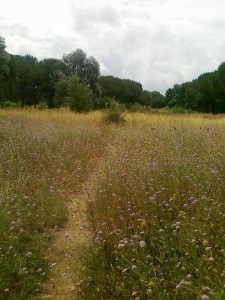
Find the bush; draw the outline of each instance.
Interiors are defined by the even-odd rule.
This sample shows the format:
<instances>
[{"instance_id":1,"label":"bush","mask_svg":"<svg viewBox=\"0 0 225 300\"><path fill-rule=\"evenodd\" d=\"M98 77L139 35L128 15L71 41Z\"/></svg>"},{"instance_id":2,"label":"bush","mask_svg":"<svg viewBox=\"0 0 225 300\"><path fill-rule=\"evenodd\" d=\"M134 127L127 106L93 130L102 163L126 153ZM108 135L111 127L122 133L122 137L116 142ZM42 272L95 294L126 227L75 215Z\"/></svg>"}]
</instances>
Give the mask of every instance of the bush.
<instances>
[{"instance_id":1,"label":"bush","mask_svg":"<svg viewBox=\"0 0 225 300\"><path fill-rule=\"evenodd\" d=\"M12 102L9 100L4 100L6 101L2 102L0 106L4 108L12 108L19 107L19 103L13 102Z\"/></svg>"},{"instance_id":2,"label":"bush","mask_svg":"<svg viewBox=\"0 0 225 300\"><path fill-rule=\"evenodd\" d=\"M82 112L86 112L91 110L93 94L91 90L87 85L80 83L79 77L73 76L68 79L67 87L68 91L68 95L69 105L72 111Z\"/></svg>"},{"instance_id":3,"label":"bush","mask_svg":"<svg viewBox=\"0 0 225 300\"><path fill-rule=\"evenodd\" d=\"M106 110L104 115L103 118L104 121L110 123L122 124L125 123L125 119L123 114L124 108L125 107L114 100L112 100L108 109Z\"/></svg>"},{"instance_id":4,"label":"bush","mask_svg":"<svg viewBox=\"0 0 225 300\"><path fill-rule=\"evenodd\" d=\"M48 109L48 106L46 102L42 101L38 103L40 104L37 105L37 108L41 110L46 109Z\"/></svg>"}]
</instances>

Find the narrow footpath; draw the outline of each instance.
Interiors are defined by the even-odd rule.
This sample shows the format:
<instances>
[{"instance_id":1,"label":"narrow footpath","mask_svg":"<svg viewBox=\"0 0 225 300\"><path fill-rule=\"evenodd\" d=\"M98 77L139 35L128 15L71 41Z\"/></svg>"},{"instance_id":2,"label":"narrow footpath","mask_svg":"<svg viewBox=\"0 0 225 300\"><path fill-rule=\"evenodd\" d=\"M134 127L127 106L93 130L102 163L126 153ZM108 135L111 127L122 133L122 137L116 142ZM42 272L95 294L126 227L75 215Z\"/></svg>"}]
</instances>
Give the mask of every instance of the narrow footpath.
<instances>
[{"instance_id":1,"label":"narrow footpath","mask_svg":"<svg viewBox=\"0 0 225 300\"><path fill-rule=\"evenodd\" d=\"M64 300L76 299L76 296L79 290L80 283L82 279L80 276L80 268L82 268L83 254L83 249L88 246L91 234L88 230L86 207L87 201L93 200L95 197L95 187L98 179L102 171L102 160L100 159L97 170L94 170L82 186L80 191L70 199L67 206L68 214L68 219L64 226L53 231L53 240L48 253L48 259L50 262L50 276L48 281L45 286L46 292L42 299L59 300Z\"/></svg>"}]
</instances>

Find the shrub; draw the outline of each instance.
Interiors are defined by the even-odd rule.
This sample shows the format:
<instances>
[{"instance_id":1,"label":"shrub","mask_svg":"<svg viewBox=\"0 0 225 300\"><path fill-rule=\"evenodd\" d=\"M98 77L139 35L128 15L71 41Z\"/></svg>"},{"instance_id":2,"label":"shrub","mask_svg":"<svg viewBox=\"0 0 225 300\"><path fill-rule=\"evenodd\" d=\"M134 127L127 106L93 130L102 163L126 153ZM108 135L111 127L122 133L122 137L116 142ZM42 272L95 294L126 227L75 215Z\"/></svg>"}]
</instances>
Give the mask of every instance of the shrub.
<instances>
[{"instance_id":1,"label":"shrub","mask_svg":"<svg viewBox=\"0 0 225 300\"><path fill-rule=\"evenodd\" d=\"M6 108L12 108L19 107L19 103L13 102L12 102L9 100L5 100L2 104L1 102L1 107Z\"/></svg>"},{"instance_id":2,"label":"shrub","mask_svg":"<svg viewBox=\"0 0 225 300\"><path fill-rule=\"evenodd\" d=\"M104 117L103 115L103 120L106 122L112 123L121 124L125 123L125 119L123 114L124 108L125 107L114 100L112 100L109 107L105 112Z\"/></svg>"},{"instance_id":3,"label":"shrub","mask_svg":"<svg viewBox=\"0 0 225 300\"><path fill-rule=\"evenodd\" d=\"M87 85L80 83L79 77L73 76L68 79L67 87L68 91L68 97L69 103L71 110L79 112L83 112L90 111L91 109L92 100L93 94L91 90Z\"/></svg>"}]
</instances>

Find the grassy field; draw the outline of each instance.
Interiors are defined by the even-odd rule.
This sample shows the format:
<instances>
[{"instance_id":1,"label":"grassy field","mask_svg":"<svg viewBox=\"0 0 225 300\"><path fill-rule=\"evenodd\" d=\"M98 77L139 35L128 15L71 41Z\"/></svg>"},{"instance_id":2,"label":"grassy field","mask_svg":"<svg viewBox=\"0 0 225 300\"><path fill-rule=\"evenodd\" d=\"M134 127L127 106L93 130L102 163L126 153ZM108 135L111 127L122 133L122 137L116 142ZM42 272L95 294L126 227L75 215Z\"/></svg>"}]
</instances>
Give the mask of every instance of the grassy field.
<instances>
[{"instance_id":1,"label":"grassy field","mask_svg":"<svg viewBox=\"0 0 225 300\"><path fill-rule=\"evenodd\" d=\"M108 125L101 123L101 113L97 112L84 115L71 113L67 111L1 110L0 115L0 294L0 299L30 299L41 294L43 283L48 278L48 263L46 256L51 238L50 229L56 226L60 227L67 219L66 202L79 188L101 161L102 171L95 188L96 196L87 203L88 209L89 227L93 237L89 249L83 249L86 254L80 298L91 299L225 299L225 200L225 116L196 115L125 114L126 122L123 126Z\"/></svg>"}]
</instances>

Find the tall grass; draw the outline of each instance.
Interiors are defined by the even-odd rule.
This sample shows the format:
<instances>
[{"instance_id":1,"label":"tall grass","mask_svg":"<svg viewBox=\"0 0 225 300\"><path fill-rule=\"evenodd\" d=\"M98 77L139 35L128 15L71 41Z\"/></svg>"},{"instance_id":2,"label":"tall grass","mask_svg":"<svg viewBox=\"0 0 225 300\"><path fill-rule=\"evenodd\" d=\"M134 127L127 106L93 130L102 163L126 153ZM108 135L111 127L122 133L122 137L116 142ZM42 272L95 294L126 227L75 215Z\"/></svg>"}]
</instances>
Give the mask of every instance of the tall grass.
<instances>
[{"instance_id":1,"label":"tall grass","mask_svg":"<svg viewBox=\"0 0 225 300\"><path fill-rule=\"evenodd\" d=\"M225 204L224 200L225 190L225 123L223 118L209 118L201 115L179 116L163 116L139 114L125 116L130 123L125 127L115 129L116 137L107 155L105 171L97 186L97 197L89 205L89 216L94 236L88 255L86 267L84 271L83 295L85 299L220 299L225 299L224 287L225 277Z\"/></svg>"},{"instance_id":2,"label":"tall grass","mask_svg":"<svg viewBox=\"0 0 225 300\"><path fill-rule=\"evenodd\" d=\"M51 241L51 228L62 226L67 218L66 203L71 196L77 193L94 168L102 168L98 172L95 199L88 199L89 229L92 230L93 239L88 250L83 249L86 256L86 263L83 269L83 280L81 298L88 299L224 299L225 269L225 204L224 200L225 188L225 120L223 116L193 115L170 115L137 113L125 115L126 125L120 126L101 124L101 113L75 114L65 110L46 111L30 110L0 110L0 299L31 299L41 294L42 284L48 276L48 265L47 256L48 246Z\"/></svg>"},{"instance_id":3,"label":"tall grass","mask_svg":"<svg viewBox=\"0 0 225 300\"><path fill-rule=\"evenodd\" d=\"M57 111L51 113L47 111L23 110L0 110L0 117L0 240L0 299L27 299L41 292L42 283L48 275L48 263L46 259L48 246L51 239L50 229L54 227L60 227L67 219L66 203L69 197L79 191L82 184L94 167L96 159L102 154L105 144L105 139L100 129L93 120L85 115L76 115L65 111L61 112Z\"/></svg>"}]
</instances>

